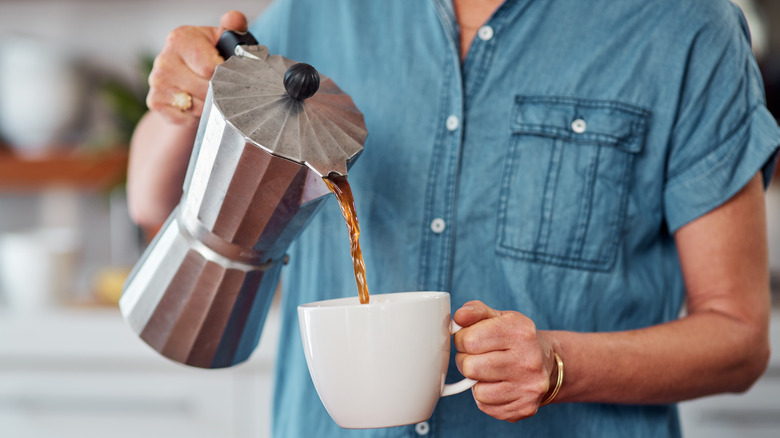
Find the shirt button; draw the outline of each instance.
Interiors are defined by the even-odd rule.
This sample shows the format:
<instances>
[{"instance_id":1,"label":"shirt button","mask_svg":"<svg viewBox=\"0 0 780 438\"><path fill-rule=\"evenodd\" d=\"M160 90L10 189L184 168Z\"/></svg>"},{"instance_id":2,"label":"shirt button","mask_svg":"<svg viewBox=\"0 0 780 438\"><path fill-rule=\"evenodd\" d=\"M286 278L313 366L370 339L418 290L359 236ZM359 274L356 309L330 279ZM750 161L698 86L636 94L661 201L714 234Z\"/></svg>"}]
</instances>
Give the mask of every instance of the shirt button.
<instances>
[{"instance_id":1,"label":"shirt button","mask_svg":"<svg viewBox=\"0 0 780 438\"><path fill-rule=\"evenodd\" d=\"M431 223L430 228L431 226L431 230L435 233L438 234L442 233L445 229L446 228L446 224L444 220L440 218L435 218Z\"/></svg>"},{"instance_id":2,"label":"shirt button","mask_svg":"<svg viewBox=\"0 0 780 438\"><path fill-rule=\"evenodd\" d=\"M450 131L455 131L459 126L459 121L458 117L454 115L450 115L446 120L446 128Z\"/></svg>"},{"instance_id":3,"label":"shirt button","mask_svg":"<svg viewBox=\"0 0 780 438\"><path fill-rule=\"evenodd\" d=\"M490 40L494 35L494 31L492 27L488 25L486 25L481 27L478 31L478 36L481 40L486 41Z\"/></svg>"},{"instance_id":4,"label":"shirt button","mask_svg":"<svg viewBox=\"0 0 780 438\"><path fill-rule=\"evenodd\" d=\"M585 132L587 128L587 124L584 120L580 118L581 119L577 119L572 122L571 127L572 131L578 134L584 133Z\"/></svg>"},{"instance_id":5,"label":"shirt button","mask_svg":"<svg viewBox=\"0 0 780 438\"><path fill-rule=\"evenodd\" d=\"M428 422L424 420L424 422L417 423L415 426L415 430L417 434L423 436L428 434L430 430L430 426Z\"/></svg>"}]
</instances>

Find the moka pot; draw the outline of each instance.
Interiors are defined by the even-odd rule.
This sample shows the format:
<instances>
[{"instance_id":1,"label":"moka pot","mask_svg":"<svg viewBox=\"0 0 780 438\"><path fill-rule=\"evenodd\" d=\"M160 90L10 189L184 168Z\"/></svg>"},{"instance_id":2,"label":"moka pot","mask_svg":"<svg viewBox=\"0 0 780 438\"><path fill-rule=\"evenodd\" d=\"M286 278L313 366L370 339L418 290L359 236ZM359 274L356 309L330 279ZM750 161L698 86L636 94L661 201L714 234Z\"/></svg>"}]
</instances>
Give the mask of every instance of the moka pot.
<instances>
[{"instance_id":1,"label":"moka pot","mask_svg":"<svg viewBox=\"0 0 780 438\"><path fill-rule=\"evenodd\" d=\"M268 53L267 47L257 45L251 35L225 32L218 47L227 61L217 67L210 83L180 201L127 278L119 305L126 322L152 348L174 361L203 368L228 367L246 360L256 347L274 295L287 250L330 193L322 178L332 173L344 175L363 148L366 133L363 117L348 95L310 66Z\"/></svg>"}]
</instances>

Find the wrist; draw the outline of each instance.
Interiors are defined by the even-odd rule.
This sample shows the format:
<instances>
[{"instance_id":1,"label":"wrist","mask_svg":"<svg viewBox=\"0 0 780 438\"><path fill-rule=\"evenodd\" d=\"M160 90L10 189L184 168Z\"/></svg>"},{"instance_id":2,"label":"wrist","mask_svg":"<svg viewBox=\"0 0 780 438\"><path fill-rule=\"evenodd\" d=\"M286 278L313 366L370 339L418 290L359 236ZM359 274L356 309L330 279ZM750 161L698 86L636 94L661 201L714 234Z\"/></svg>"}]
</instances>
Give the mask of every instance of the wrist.
<instances>
[{"instance_id":1,"label":"wrist","mask_svg":"<svg viewBox=\"0 0 780 438\"><path fill-rule=\"evenodd\" d=\"M551 403L557 396L562 386L564 373L564 366L562 360L558 354L553 351L552 355L554 364L549 377L550 379L549 389L543 398L540 407Z\"/></svg>"}]
</instances>

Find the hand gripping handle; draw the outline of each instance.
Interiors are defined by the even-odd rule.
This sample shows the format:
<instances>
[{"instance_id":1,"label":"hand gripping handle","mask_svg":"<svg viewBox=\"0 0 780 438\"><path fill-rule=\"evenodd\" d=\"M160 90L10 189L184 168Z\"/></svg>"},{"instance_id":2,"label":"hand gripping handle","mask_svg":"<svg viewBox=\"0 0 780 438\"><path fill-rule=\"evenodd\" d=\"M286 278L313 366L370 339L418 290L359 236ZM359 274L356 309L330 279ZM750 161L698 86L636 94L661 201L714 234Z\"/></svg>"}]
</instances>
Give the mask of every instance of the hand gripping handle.
<instances>
[{"instance_id":1,"label":"hand gripping handle","mask_svg":"<svg viewBox=\"0 0 780 438\"><path fill-rule=\"evenodd\" d=\"M477 382L477 381L468 378L464 378L458 382L450 384L445 384L443 390L441 394L442 397L457 394L473 387ZM463 328L451 320L450 323L450 333L454 335L458 331Z\"/></svg>"}]
</instances>

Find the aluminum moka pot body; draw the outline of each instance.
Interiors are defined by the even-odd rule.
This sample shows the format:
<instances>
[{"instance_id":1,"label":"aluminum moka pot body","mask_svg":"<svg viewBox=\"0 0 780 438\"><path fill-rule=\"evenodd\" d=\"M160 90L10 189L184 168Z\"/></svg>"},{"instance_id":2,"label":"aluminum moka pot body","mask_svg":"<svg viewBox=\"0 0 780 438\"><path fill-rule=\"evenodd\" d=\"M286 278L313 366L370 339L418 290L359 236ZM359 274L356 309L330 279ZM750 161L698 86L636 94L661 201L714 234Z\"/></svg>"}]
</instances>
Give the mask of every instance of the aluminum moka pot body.
<instances>
[{"instance_id":1,"label":"aluminum moka pot body","mask_svg":"<svg viewBox=\"0 0 780 438\"><path fill-rule=\"evenodd\" d=\"M172 360L197 367L216 368L231 366L247 359L256 347L275 292L286 251L331 193L321 177L331 171L343 174L362 149L365 131L360 112L354 117L355 125L347 128L350 138L358 143L343 153L323 152L316 126L308 137L285 134L301 130L301 124L290 131L274 119L301 115L307 102L280 93L278 110L288 113L268 116L266 105L247 98L252 92L267 92L265 81L256 78L256 69L267 74L268 64L277 63L276 71L295 63L281 57L269 58L264 47L254 46L241 57L233 56L217 69L211 81L188 169L181 201L142 256L128 278L120 302L120 309L130 327L155 350ZM254 111L261 113L249 127L243 120ZM232 73L253 70L249 78ZM270 121L257 128L257 120L270 117ZM292 146L296 153L285 153Z\"/></svg>"}]
</instances>

